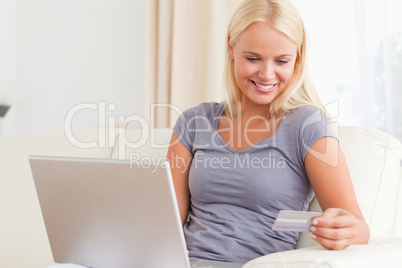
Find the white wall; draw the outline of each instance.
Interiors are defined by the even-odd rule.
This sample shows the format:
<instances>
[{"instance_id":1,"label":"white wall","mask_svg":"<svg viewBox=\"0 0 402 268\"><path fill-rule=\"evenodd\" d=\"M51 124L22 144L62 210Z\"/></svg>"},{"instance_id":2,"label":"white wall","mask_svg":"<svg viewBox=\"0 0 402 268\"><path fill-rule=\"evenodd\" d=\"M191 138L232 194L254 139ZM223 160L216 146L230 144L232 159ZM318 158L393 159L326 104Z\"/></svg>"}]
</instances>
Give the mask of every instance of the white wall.
<instances>
[{"instance_id":1,"label":"white wall","mask_svg":"<svg viewBox=\"0 0 402 268\"><path fill-rule=\"evenodd\" d=\"M5 135L35 132L63 131L65 118L70 109L75 105L86 102L97 104L101 101L105 101L107 105L113 103L117 107L114 112L106 111L108 116L142 114L143 84L143 53L145 0L34 0L1 0L0 9L0 37L2 41L0 47L0 104L5 103L12 106L3 121ZM93 109L77 112L73 118L73 129L85 129L105 124L98 121L98 112Z\"/></svg>"}]
</instances>

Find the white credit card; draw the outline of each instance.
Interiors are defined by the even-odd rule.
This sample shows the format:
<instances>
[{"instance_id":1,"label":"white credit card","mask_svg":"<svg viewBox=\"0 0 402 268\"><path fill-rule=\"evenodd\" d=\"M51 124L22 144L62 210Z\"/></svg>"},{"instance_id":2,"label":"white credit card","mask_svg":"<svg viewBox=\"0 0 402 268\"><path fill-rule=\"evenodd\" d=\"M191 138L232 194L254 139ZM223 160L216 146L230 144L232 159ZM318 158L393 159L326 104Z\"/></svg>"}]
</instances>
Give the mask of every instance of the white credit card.
<instances>
[{"instance_id":1,"label":"white credit card","mask_svg":"<svg viewBox=\"0 0 402 268\"><path fill-rule=\"evenodd\" d=\"M287 231L306 232L310 232L310 228L312 224L312 218L322 215L322 213L320 212L293 211L285 210L281 210L278 215L273 225L272 229L276 231Z\"/></svg>"}]
</instances>

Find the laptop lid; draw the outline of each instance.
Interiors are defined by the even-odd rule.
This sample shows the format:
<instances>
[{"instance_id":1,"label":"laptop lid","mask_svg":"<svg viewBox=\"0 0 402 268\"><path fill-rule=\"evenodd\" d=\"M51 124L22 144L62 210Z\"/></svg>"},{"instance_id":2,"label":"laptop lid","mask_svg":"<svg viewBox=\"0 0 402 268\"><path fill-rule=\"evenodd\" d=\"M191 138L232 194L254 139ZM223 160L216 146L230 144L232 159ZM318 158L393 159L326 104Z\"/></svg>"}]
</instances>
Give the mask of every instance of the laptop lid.
<instances>
[{"instance_id":1,"label":"laptop lid","mask_svg":"<svg viewBox=\"0 0 402 268\"><path fill-rule=\"evenodd\" d=\"M96 159L38 156L30 156L29 160L45 224L55 263L74 263L90 267L103 268L117 267L121 268L144 267L173 268L190 267L172 180L168 162L157 164L146 162L123 161L108 159Z\"/></svg>"}]
</instances>

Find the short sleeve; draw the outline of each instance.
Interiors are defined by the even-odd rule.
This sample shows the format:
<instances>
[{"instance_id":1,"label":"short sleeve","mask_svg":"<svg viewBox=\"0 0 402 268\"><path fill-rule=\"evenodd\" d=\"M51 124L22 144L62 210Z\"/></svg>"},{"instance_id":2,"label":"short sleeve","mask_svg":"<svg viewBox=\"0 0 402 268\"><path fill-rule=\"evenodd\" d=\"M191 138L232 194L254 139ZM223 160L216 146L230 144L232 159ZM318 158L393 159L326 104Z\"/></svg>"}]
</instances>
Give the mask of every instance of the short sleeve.
<instances>
[{"instance_id":1,"label":"short sleeve","mask_svg":"<svg viewBox=\"0 0 402 268\"><path fill-rule=\"evenodd\" d=\"M224 110L224 106L223 103L210 102L206 102L196 106L184 111L180 116L177 121L173 129L174 133L189 151L194 154L194 153L200 145L207 144L210 140L211 137L207 135L212 133L216 128L220 116Z\"/></svg>"},{"instance_id":2,"label":"short sleeve","mask_svg":"<svg viewBox=\"0 0 402 268\"><path fill-rule=\"evenodd\" d=\"M332 137L337 138L334 132L331 128L331 124L328 121L324 113L320 110L314 107L310 106L303 112L299 126L299 134L300 132L299 138L301 153L304 162L304 160L306 155L313 145L317 140L323 137Z\"/></svg>"},{"instance_id":3,"label":"short sleeve","mask_svg":"<svg viewBox=\"0 0 402 268\"><path fill-rule=\"evenodd\" d=\"M175 126L173 127L173 131L178 138L183 144L190 152L193 152L193 147L194 137L195 133L193 131L189 131L189 129L195 129L193 128L195 127L190 125L194 123L194 121L190 119L192 118L194 113L192 109L188 109L181 114L177 120Z\"/></svg>"}]
</instances>

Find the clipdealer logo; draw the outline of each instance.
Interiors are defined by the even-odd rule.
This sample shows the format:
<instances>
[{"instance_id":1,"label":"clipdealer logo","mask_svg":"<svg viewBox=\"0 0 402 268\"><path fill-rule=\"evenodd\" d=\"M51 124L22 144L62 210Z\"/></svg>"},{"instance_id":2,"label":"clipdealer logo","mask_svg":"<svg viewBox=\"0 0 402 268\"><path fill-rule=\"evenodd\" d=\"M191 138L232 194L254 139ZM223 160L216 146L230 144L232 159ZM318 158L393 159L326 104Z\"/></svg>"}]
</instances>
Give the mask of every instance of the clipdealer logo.
<instances>
[{"instance_id":1,"label":"clipdealer logo","mask_svg":"<svg viewBox=\"0 0 402 268\"><path fill-rule=\"evenodd\" d=\"M282 169L286 168L286 160L274 152L269 152L263 157L251 156L249 153L241 154L236 153L233 157L214 157L206 156L203 152L195 154L193 161L194 168L217 169L261 169Z\"/></svg>"},{"instance_id":2,"label":"clipdealer logo","mask_svg":"<svg viewBox=\"0 0 402 268\"><path fill-rule=\"evenodd\" d=\"M153 149L168 149L169 146L175 145L170 143L170 137L171 133L166 132L169 137L164 137L164 142L160 143L156 143L155 122L155 113L158 108L169 109L170 114L175 113L179 116L179 122L182 126L182 131L178 135L176 142L187 138L184 129L187 129L189 135L197 133L209 132L213 131L210 120L204 116L195 116L189 119L184 117L181 109L175 105L167 104L150 104L150 116L151 120L149 122L142 116L136 114L127 116L110 114L116 111L117 107L114 103L107 104L104 100L97 103L92 103L88 102L75 105L67 112L64 123L64 130L67 140L73 145L79 148L85 149L98 148L114 148L119 160L125 160L132 157L128 154L143 147ZM90 110L97 113L98 126L97 131L98 137L91 141L83 141L73 134L73 127L74 119L81 111ZM333 166L338 166L338 157L328 157L328 148L323 152L316 151L308 146L305 139L304 130L308 128L315 123L322 121L323 114L318 110L307 118L302 125L300 134L301 144L308 152L321 161ZM244 159L237 156L231 164L244 168L252 168L258 166L281 168L284 166L285 160L275 162L276 157L272 155L264 158L258 158L247 156ZM219 134L219 130L214 132L208 140L202 140L202 145L194 140L193 148L205 148L212 147L216 148L225 147L225 145L216 142ZM216 159L210 156L210 160L206 158L198 163L203 165L218 166L226 167L230 163L227 158ZM246 128L243 133L237 133L237 136L245 135L245 141L248 145L260 148L264 148L265 144L253 144L249 138L248 133L257 131L250 128ZM140 127L136 129L135 141L129 140L126 131L126 126L133 122ZM339 104L337 100L325 106L330 112L336 116L331 119L337 118L339 112ZM267 120L259 116L255 116L246 122L247 127L252 120ZM230 126L228 129L233 129L233 122L223 115L220 119L227 120ZM276 136L274 135L272 140L274 147L276 144ZM191 126L196 121L197 129ZM339 154L339 151L333 152L331 150L331 154ZM234 135L231 131L230 135Z\"/></svg>"},{"instance_id":3,"label":"clipdealer logo","mask_svg":"<svg viewBox=\"0 0 402 268\"><path fill-rule=\"evenodd\" d=\"M72 107L66 114L64 122L64 132L67 139L71 144L79 148L85 149L100 148L115 148L118 152L118 160L124 160L129 158L127 149L138 149L145 146L149 146L154 149L165 149L172 145L168 142L160 143L156 143L154 114L157 109L164 108L169 109L179 115L183 112L177 106L169 104L150 104L151 116L150 124L144 117L136 114L127 116L109 114L116 111L116 105L112 103L107 105L106 101L101 101L97 103L86 102L78 104ZM81 111L91 110L97 113L97 139L93 141L84 141L79 139L73 132L74 119ZM135 141L130 141L127 137L125 131L126 127L129 123L133 123L139 126Z\"/></svg>"}]
</instances>

